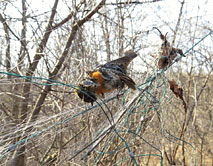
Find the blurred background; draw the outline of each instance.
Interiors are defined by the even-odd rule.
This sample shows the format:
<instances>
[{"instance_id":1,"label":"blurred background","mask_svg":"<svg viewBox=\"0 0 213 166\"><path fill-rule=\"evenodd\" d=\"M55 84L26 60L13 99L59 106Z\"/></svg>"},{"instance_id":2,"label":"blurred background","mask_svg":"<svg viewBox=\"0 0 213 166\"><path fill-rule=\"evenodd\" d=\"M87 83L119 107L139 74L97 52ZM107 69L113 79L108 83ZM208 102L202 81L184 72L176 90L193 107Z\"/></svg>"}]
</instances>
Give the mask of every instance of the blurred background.
<instances>
[{"instance_id":1,"label":"blurred background","mask_svg":"<svg viewBox=\"0 0 213 166\"><path fill-rule=\"evenodd\" d=\"M87 0L10 0L0 0L0 7L0 156L0 165L22 166L35 165L101 165L105 166L120 165L213 165L213 134L212 130L213 102L213 45L212 28L213 12L212 14L213 1L207 0L113 0L103 0L99 1ZM125 50L133 49L138 55L129 66L128 73L138 85L137 91L127 90L120 99L113 98L117 95L117 91L107 95L104 101L98 99L94 107L82 101L76 96L73 88L83 79L87 76L86 71L93 69L97 66L122 56ZM160 55L161 41L159 32L152 27L157 27L166 37L172 47L182 49L184 56L165 71L159 70L157 65ZM175 80L178 86L183 89L183 95L186 106L184 107L183 101L172 92L168 80ZM115 128L106 131L107 127L112 126L114 120L121 118L117 123ZM124 110L124 115L118 115Z\"/></svg>"}]
</instances>

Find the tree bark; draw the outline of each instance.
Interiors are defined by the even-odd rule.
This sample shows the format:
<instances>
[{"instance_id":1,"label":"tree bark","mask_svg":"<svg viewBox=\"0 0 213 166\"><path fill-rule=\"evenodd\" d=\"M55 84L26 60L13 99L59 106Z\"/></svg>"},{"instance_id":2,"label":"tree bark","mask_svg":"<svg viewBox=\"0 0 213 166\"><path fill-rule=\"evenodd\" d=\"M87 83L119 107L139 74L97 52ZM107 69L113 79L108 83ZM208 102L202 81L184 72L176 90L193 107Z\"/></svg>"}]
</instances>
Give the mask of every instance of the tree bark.
<instances>
[{"instance_id":1,"label":"tree bark","mask_svg":"<svg viewBox=\"0 0 213 166\"><path fill-rule=\"evenodd\" d=\"M63 63L69 52L69 48L70 48L72 43L79 28L86 22L104 5L106 0L102 0L97 6L82 19L78 21L77 22L77 23L73 25L72 30L69 37L63 52L60 58L54 68L52 72L50 73L49 78L53 80L56 79L56 76L58 72L61 68ZM27 72L26 76L32 76L36 68L38 63L42 56L41 55L47 43L50 34L52 30L51 29L58 2L58 0L56 0L54 5L50 19L43 38L37 50L33 61L30 65ZM41 107L44 102L47 95L51 88L51 85L45 85L42 90L39 96L33 109L33 111L28 121L29 123L35 120L41 109ZM17 150L14 154L13 161L12 159L11 166L23 166L27 163L25 163L26 159L26 155L24 154L25 148L25 146L23 146ZM25 99L23 100L21 112L21 119L24 120L26 119L28 109L28 105L30 90L30 85L26 84L25 83L23 90L23 95ZM25 132L25 133L30 131L29 127ZM48 80L46 83L50 83ZM28 82L27 79L26 82Z\"/></svg>"},{"instance_id":2,"label":"tree bark","mask_svg":"<svg viewBox=\"0 0 213 166\"><path fill-rule=\"evenodd\" d=\"M26 76L32 77L31 76L33 75L42 56L41 55L43 52L44 48L45 48L50 35L52 31L51 29L55 14L56 14L56 10L58 3L59 0L55 0L54 5L52 9L51 15L45 32L43 38L38 46L37 50L32 63L30 63L28 70L27 68ZM21 107L19 115L19 119L22 121L24 121L26 119L28 110L28 105L31 86L31 85L27 83L31 82L29 80L25 80L25 83L23 87L23 98ZM14 153L12 159L11 166L25 166L26 164L26 155L24 154L25 150L25 146L21 146L23 147L18 147L16 151Z\"/></svg>"}]
</instances>

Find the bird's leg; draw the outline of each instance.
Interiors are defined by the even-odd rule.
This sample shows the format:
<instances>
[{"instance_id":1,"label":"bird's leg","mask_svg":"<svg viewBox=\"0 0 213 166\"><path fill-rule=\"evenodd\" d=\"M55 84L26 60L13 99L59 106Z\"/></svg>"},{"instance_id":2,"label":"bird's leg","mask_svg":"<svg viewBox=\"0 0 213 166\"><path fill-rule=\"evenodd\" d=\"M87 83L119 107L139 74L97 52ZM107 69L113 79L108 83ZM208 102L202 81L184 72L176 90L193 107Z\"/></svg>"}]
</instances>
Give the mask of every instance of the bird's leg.
<instances>
[{"instance_id":1,"label":"bird's leg","mask_svg":"<svg viewBox=\"0 0 213 166\"><path fill-rule=\"evenodd\" d=\"M116 96L117 100L119 100L119 91Z\"/></svg>"},{"instance_id":2,"label":"bird's leg","mask_svg":"<svg viewBox=\"0 0 213 166\"><path fill-rule=\"evenodd\" d=\"M119 97L123 94L119 92L122 92L122 90L123 89L119 88L116 96L117 100L119 100Z\"/></svg>"},{"instance_id":3,"label":"bird's leg","mask_svg":"<svg viewBox=\"0 0 213 166\"><path fill-rule=\"evenodd\" d=\"M103 92L101 94L102 99L103 98L105 98L105 96Z\"/></svg>"}]
</instances>

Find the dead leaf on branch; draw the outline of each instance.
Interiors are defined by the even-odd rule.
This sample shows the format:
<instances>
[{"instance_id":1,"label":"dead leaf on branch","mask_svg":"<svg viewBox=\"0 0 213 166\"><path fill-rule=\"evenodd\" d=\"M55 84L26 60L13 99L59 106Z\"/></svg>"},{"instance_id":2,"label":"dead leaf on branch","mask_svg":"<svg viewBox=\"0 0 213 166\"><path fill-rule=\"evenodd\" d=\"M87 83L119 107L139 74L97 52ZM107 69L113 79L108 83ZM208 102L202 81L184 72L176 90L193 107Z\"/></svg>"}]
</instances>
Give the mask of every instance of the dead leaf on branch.
<instances>
[{"instance_id":1,"label":"dead leaf on branch","mask_svg":"<svg viewBox=\"0 0 213 166\"><path fill-rule=\"evenodd\" d=\"M172 81L168 80L170 87L171 91L175 94L176 97L181 99L184 107L185 112L187 112L187 106L183 96L183 89L179 87L177 83L173 80Z\"/></svg>"},{"instance_id":2,"label":"dead leaf on branch","mask_svg":"<svg viewBox=\"0 0 213 166\"><path fill-rule=\"evenodd\" d=\"M160 50L160 57L158 63L158 65L159 69L163 69L172 63L175 58L176 58L179 53L180 55L185 57L185 55L184 55L182 50L177 48L172 47L166 37L167 33L164 36L161 32L157 27L152 27L155 29L157 29L160 34L160 38L162 41L161 47Z\"/></svg>"}]
</instances>

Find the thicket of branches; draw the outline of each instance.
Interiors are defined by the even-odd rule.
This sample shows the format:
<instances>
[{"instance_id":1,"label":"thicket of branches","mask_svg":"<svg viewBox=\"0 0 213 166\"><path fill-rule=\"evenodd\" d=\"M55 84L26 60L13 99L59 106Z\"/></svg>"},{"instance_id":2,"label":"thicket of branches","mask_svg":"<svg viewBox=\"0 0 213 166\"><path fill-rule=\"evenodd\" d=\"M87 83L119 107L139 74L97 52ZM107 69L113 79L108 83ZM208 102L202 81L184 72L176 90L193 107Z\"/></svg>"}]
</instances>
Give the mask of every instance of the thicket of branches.
<instances>
[{"instance_id":1,"label":"thicket of branches","mask_svg":"<svg viewBox=\"0 0 213 166\"><path fill-rule=\"evenodd\" d=\"M98 1L80 0L31 1L25 0L20 1L16 0L11 1L1 0L0 5L0 116L1 127L0 132L0 165L22 166L27 165L84 165L140 165L144 164L151 165L195 165L213 165L212 119L213 101L213 49L212 34L195 47L184 57L165 71L159 72L157 65L161 43L158 31L152 29L157 26L167 37L172 46L180 48L185 52L193 46L211 30L209 5L213 2L207 1L200 1L196 3L186 0L174 2L177 8L172 10L173 5L167 0L133 1L114 1L102 0ZM117 92L107 95L105 99L112 99L104 104L93 107L82 101L75 95L72 87L66 85L77 85L80 80L86 76L86 71L106 62L119 57L128 49L134 49L138 55L128 68L128 72L136 82L139 89L135 91L129 91L118 99L114 98ZM186 107L178 97L170 90L168 80L174 80L182 88ZM119 120L115 126L110 125L113 121ZM151 82L148 78L154 78ZM21 79L20 75L26 77ZM50 82L54 80L60 82Z\"/></svg>"}]
</instances>

